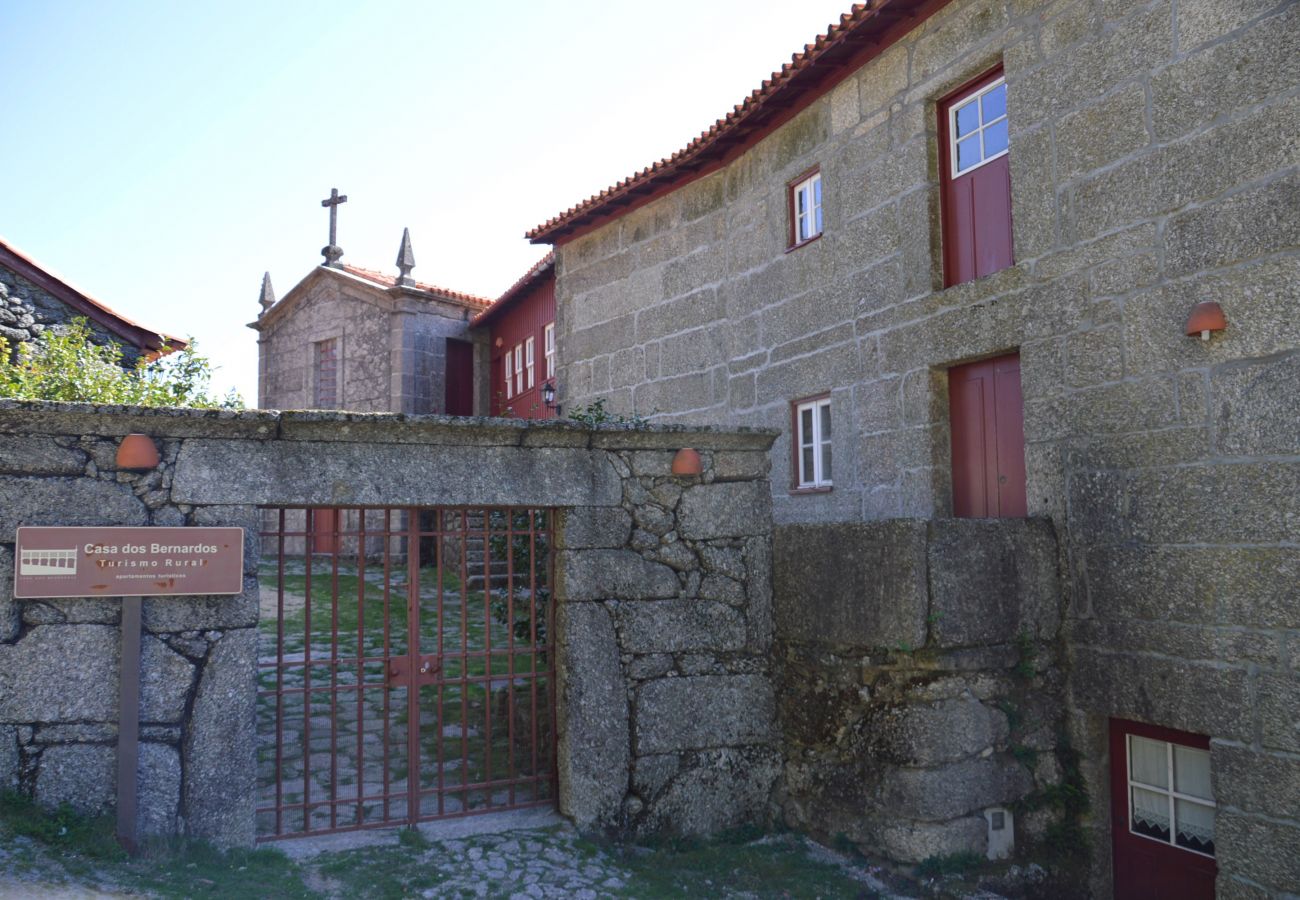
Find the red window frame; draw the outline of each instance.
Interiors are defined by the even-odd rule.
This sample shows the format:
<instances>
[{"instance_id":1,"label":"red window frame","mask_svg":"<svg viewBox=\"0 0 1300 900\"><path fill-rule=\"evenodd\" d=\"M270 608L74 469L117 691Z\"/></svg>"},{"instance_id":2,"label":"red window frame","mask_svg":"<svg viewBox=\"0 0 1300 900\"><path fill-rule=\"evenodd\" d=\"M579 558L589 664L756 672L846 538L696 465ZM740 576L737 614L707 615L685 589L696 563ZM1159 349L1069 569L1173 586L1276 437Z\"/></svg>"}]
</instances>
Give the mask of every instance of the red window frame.
<instances>
[{"instance_id":1,"label":"red window frame","mask_svg":"<svg viewBox=\"0 0 1300 900\"><path fill-rule=\"evenodd\" d=\"M1109 735L1112 825L1112 845L1114 865L1114 892L1116 900L1146 900L1153 896L1166 896L1200 900L1213 897L1217 865L1216 858L1134 833L1130 830L1128 736L1132 735L1208 751L1211 742L1208 736L1125 719L1111 718Z\"/></svg>"},{"instance_id":2,"label":"red window frame","mask_svg":"<svg viewBox=\"0 0 1300 900\"><path fill-rule=\"evenodd\" d=\"M1009 164L1010 148L1002 155L956 176L953 171L950 111L966 99L1004 77L1004 67L1000 65L965 83L939 100L937 104L941 197L942 254L944 286L949 287L986 276L1014 265Z\"/></svg>"},{"instance_id":3,"label":"red window frame","mask_svg":"<svg viewBox=\"0 0 1300 900\"><path fill-rule=\"evenodd\" d=\"M796 188L815 175L820 175L820 165L815 165L792 179L786 184L787 216L788 225L787 234L787 252L807 245L819 239L824 232L824 213L822 229L807 239L799 240L798 235L797 209L795 195ZM824 184L822 194L824 198Z\"/></svg>"}]
</instances>

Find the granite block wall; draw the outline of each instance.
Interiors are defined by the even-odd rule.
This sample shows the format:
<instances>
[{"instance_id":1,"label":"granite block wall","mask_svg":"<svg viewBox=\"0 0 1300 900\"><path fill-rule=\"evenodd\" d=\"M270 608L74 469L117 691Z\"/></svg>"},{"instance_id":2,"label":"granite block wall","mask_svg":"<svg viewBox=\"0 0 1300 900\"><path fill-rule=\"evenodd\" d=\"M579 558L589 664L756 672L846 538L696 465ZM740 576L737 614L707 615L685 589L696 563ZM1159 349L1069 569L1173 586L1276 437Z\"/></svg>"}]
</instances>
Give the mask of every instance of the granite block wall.
<instances>
[{"instance_id":1,"label":"granite block wall","mask_svg":"<svg viewBox=\"0 0 1300 900\"><path fill-rule=\"evenodd\" d=\"M569 422L353 414L162 410L0 400L0 784L49 803L68 802L90 813L108 810L114 803L120 604L107 598L15 602L11 596L15 529L20 525L234 525L247 529L245 592L230 598L154 598L144 600L140 796L142 834L189 834L236 846L254 840L255 751L261 739L255 720L261 505L429 506L447 504L557 507L562 515L557 563L560 809L582 826L621 834L702 833L764 819L779 764L768 653L771 638L770 511L766 481L771 432L678 427L588 429ZM113 458L122 434L151 434L162 448L161 467L147 473L119 472ZM683 445L699 450L704 468L699 476L673 477L671 459Z\"/></svg>"},{"instance_id":2,"label":"granite block wall","mask_svg":"<svg viewBox=\"0 0 1300 900\"><path fill-rule=\"evenodd\" d=\"M1050 828L1062 828L1066 811L1044 801L1060 788L1070 761L1066 746L1061 632L1062 610L1056 538L1049 520L900 520L777 527L774 538L776 684L785 766L775 802L786 824L831 839L847 839L869 853L909 862L966 852L984 855L990 850L986 811L1001 810L1015 835L1018 858L1035 858Z\"/></svg>"}]
</instances>

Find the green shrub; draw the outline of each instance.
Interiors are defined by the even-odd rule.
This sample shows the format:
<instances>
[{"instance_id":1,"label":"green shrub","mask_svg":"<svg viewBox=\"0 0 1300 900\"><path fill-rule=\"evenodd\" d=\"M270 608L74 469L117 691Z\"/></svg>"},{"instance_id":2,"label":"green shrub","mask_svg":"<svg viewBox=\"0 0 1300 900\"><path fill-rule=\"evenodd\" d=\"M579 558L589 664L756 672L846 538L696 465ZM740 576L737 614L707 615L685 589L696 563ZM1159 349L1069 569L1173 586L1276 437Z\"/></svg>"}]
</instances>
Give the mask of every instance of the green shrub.
<instances>
[{"instance_id":1,"label":"green shrub","mask_svg":"<svg viewBox=\"0 0 1300 900\"><path fill-rule=\"evenodd\" d=\"M212 370L210 360L198 354L194 340L183 348L152 359L142 357L132 366L124 366L122 347L116 343L96 344L86 318L77 318L67 327L46 329L37 341L20 343L15 352L4 338L0 338L0 398L131 405L156 407L243 408L242 399L233 391L221 398L209 394Z\"/></svg>"}]
</instances>

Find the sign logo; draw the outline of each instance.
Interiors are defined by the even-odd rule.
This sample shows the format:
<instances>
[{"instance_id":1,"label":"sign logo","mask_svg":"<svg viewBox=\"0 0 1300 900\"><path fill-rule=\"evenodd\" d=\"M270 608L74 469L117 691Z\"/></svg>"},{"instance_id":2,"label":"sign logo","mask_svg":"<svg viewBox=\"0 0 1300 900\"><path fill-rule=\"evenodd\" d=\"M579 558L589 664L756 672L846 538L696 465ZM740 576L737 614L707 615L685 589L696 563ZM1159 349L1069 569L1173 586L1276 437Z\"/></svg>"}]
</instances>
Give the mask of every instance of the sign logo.
<instances>
[{"instance_id":1,"label":"sign logo","mask_svg":"<svg viewBox=\"0 0 1300 900\"><path fill-rule=\"evenodd\" d=\"M75 548L59 548L44 550L33 550L23 549L21 553L19 574L25 576L66 576L75 575L77 570L77 552Z\"/></svg>"}]
</instances>

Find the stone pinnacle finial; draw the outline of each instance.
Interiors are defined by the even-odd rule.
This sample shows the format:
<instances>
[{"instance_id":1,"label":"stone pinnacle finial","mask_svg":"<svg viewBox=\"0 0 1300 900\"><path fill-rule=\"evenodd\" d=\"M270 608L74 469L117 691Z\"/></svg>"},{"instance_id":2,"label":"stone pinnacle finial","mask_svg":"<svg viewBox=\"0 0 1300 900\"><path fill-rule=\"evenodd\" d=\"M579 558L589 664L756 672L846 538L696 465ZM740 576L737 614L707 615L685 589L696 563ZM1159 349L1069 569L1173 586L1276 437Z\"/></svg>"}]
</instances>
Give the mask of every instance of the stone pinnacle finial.
<instances>
[{"instance_id":1,"label":"stone pinnacle finial","mask_svg":"<svg viewBox=\"0 0 1300 900\"><path fill-rule=\"evenodd\" d=\"M261 311L258 318L266 314L275 303L276 299L272 285L269 271L264 274L259 301L261 307Z\"/></svg>"},{"instance_id":2,"label":"stone pinnacle finial","mask_svg":"<svg viewBox=\"0 0 1300 900\"><path fill-rule=\"evenodd\" d=\"M409 228L404 228L396 264L400 273L397 283L401 285L412 286L416 284L415 280L409 274L416 264L409 235Z\"/></svg>"}]
</instances>

